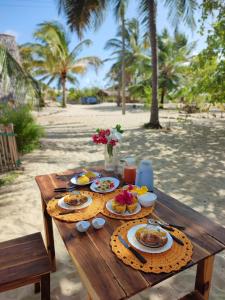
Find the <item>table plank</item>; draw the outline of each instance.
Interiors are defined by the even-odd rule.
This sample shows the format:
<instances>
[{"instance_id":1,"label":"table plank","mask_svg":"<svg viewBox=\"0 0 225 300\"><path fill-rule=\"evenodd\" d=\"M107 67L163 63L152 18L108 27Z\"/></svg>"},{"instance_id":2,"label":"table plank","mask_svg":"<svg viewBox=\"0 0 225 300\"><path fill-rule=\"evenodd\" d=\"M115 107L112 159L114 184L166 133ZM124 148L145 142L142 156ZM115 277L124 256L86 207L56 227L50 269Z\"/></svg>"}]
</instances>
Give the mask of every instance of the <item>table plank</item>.
<instances>
[{"instance_id":1,"label":"table plank","mask_svg":"<svg viewBox=\"0 0 225 300\"><path fill-rule=\"evenodd\" d=\"M109 243L111 235L116 227L123 223L123 221L107 218L107 225L97 233L91 228L86 235L81 235L74 230L74 225L54 220L58 228L63 240L79 271L89 291L94 295L96 299L122 299L127 298L150 286L152 286L174 275L176 273L164 274L148 274L135 270L119 261L111 251ZM194 247L194 251L192 261L180 271L188 268L211 256L224 249L225 245L225 229L197 212L162 192L156 189L156 194L158 195L158 199L155 212L157 216L168 222L180 224L186 226L185 234L191 239ZM36 179L42 194L43 199L47 202L54 196L53 191L54 187L65 186L65 182L56 179L54 173L46 176L38 176ZM110 285L105 289L101 286L103 282ZM98 273L100 277L95 277L94 274ZM217 231L215 238L212 235ZM113 293L108 293L110 288ZM74 172L70 170L66 174ZM95 269L97 264L97 273Z\"/></svg>"}]
</instances>

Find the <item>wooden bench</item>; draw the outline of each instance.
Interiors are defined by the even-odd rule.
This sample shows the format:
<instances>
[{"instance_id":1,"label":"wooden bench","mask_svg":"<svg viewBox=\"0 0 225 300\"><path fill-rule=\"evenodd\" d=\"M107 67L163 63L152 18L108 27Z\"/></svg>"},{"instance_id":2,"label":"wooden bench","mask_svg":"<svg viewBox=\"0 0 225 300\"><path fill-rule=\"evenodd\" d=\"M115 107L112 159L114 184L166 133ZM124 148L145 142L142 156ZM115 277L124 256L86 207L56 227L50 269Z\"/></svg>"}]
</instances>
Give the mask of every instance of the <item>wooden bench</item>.
<instances>
[{"instance_id":1,"label":"wooden bench","mask_svg":"<svg viewBox=\"0 0 225 300\"><path fill-rule=\"evenodd\" d=\"M35 283L35 292L39 292L41 288L41 300L50 300L50 272L51 268L48 256L43 242L42 237L40 232L18 238L8 241L0 243L0 292L2 292L29 284Z\"/></svg>"}]
</instances>

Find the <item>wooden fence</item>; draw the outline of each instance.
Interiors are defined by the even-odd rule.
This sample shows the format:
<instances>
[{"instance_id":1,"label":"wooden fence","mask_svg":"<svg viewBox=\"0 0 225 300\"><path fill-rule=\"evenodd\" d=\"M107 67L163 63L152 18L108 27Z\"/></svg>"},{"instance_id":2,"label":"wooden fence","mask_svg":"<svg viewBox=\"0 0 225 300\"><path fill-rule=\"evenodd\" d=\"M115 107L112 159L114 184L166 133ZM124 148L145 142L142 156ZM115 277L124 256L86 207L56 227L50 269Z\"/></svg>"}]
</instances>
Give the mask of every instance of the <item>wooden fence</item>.
<instances>
[{"instance_id":1,"label":"wooden fence","mask_svg":"<svg viewBox=\"0 0 225 300\"><path fill-rule=\"evenodd\" d=\"M18 169L20 162L17 149L15 134L13 128L13 124L10 124L6 126L0 124L0 173L15 169Z\"/></svg>"}]
</instances>

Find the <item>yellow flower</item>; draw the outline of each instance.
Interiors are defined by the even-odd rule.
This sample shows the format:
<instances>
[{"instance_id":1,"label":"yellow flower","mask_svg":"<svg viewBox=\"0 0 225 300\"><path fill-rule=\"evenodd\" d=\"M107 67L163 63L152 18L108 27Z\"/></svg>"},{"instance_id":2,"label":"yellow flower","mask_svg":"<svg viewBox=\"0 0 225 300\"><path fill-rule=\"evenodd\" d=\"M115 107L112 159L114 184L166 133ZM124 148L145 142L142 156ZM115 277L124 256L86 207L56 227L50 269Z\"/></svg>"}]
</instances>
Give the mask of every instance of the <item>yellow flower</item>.
<instances>
[{"instance_id":1,"label":"yellow flower","mask_svg":"<svg viewBox=\"0 0 225 300\"><path fill-rule=\"evenodd\" d=\"M135 192L139 195L142 195L148 192L148 190L147 186L143 186L141 187L134 187L133 191L132 192L134 191Z\"/></svg>"}]
</instances>

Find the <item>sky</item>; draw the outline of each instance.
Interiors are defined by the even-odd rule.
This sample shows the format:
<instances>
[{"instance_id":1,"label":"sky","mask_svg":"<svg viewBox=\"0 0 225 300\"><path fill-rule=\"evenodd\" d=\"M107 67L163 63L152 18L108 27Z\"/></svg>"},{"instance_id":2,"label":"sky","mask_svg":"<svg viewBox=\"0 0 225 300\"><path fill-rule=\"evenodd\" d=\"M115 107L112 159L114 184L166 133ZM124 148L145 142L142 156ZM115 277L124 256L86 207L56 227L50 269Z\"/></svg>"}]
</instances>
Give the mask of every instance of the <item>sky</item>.
<instances>
[{"instance_id":1,"label":"sky","mask_svg":"<svg viewBox=\"0 0 225 300\"><path fill-rule=\"evenodd\" d=\"M17 43L20 44L34 41L32 36L38 24L47 21L57 20L66 26L66 20L64 16L58 15L57 0L0 0L0 33L6 33L15 35ZM110 51L104 50L104 46L107 40L115 36L118 26L112 13L113 12L108 12L104 21L100 28L96 31L91 30L85 33L84 38L88 38L92 40L93 44L88 48L86 48L82 51L81 56L97 56L103 60L110 57ZM86 74L79 77L79 88L97 86L103 89L109 83L105 77L110 68L111 62L108 62L101 66L97 73L93 70L89 70ZM157 30L159 34L163 28L167 28L171 34L173 32L173 28L167 16L167 11L163 4L162 0L158 1L157 24ZM197 41L195 52L196 54L205 47L206 36L201 36L198 32L198 25L194 32L181 24L180 31L184 32L188 37L190 42L193 41ZM138 17L137 0L131 0L126 14L126 18ZM75 33L71 33L71 48L75 46L79 41ZM200 19L200 12L196 12L196 20Z\"/></svg>"}]
</instances>

